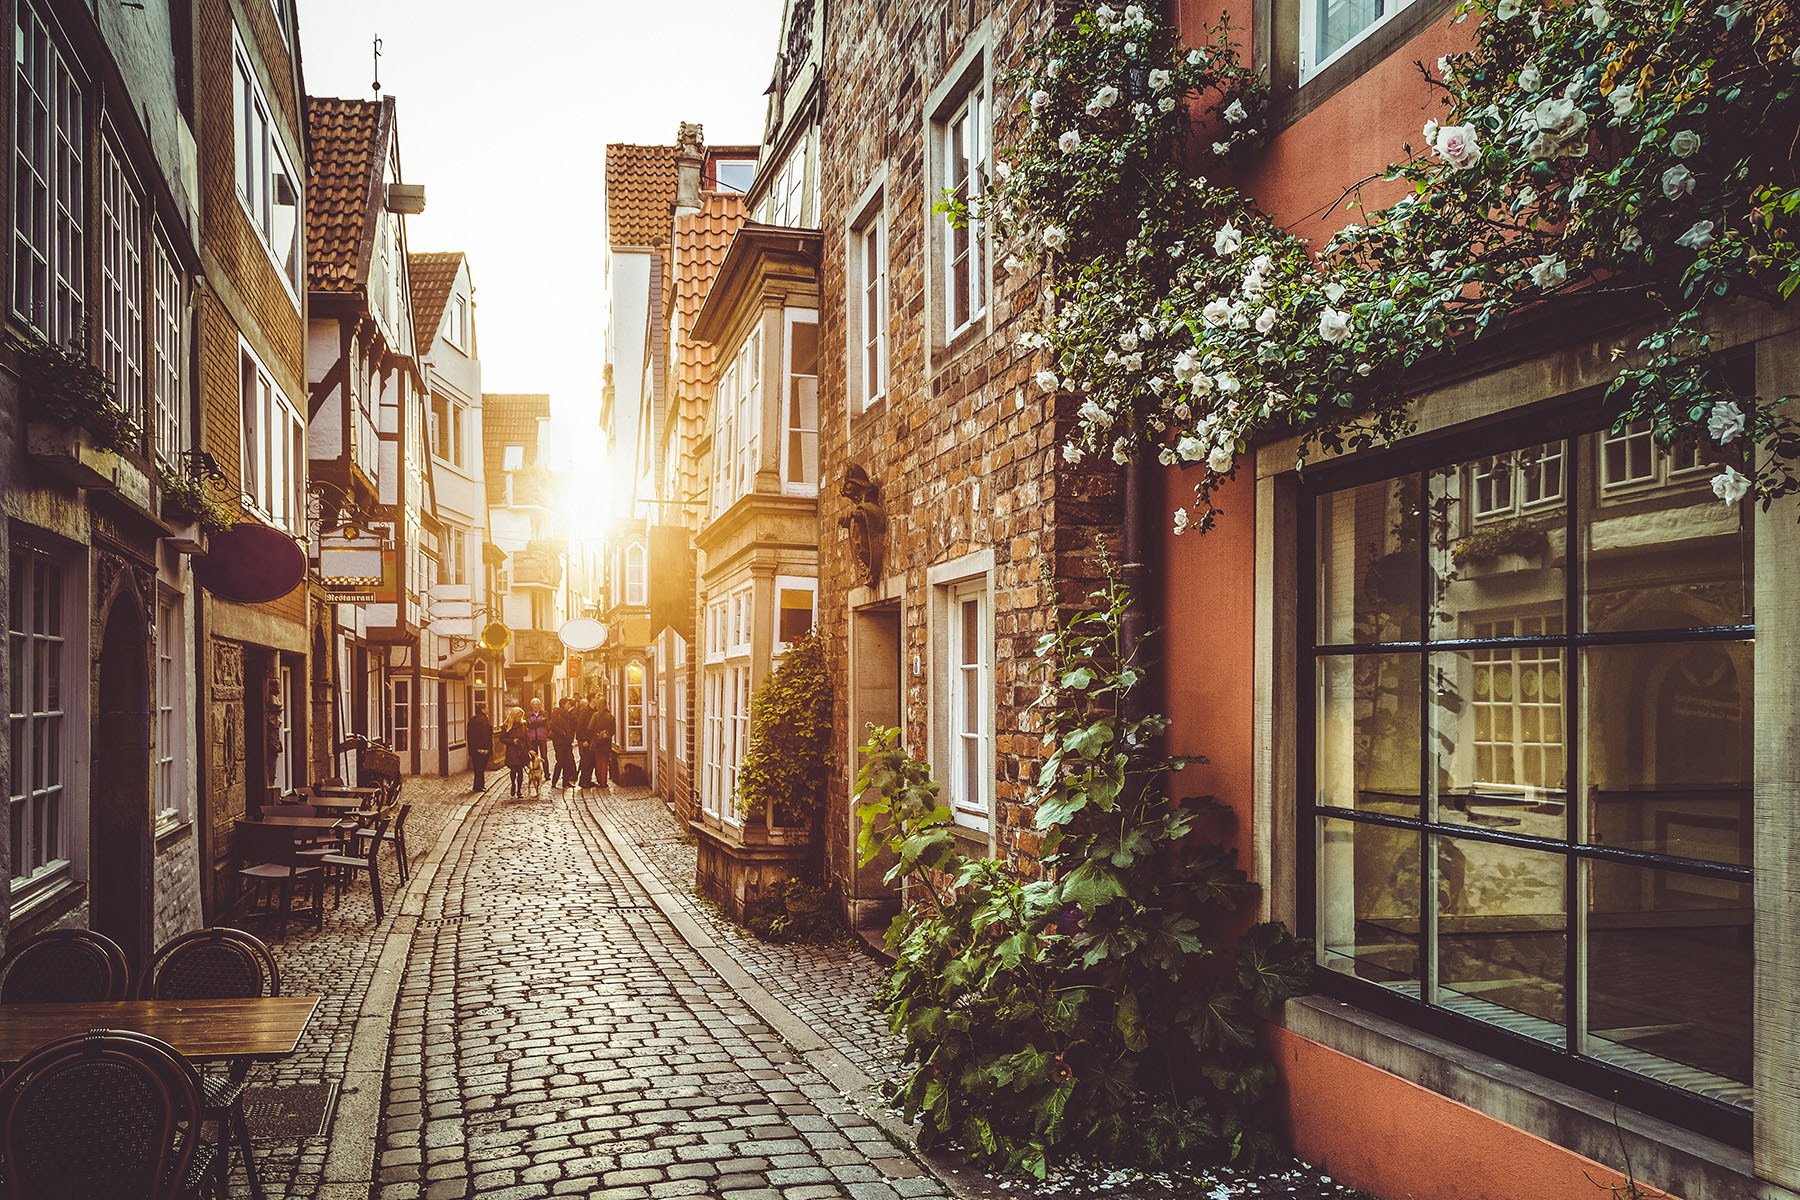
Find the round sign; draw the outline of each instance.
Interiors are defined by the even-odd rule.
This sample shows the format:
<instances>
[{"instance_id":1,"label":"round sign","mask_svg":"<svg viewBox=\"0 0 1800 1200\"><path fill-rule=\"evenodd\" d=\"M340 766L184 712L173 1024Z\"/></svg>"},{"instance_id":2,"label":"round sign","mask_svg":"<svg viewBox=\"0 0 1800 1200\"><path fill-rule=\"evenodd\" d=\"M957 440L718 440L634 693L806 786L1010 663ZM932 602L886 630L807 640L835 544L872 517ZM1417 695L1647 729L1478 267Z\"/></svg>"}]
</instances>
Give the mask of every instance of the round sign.
<instances>
[{"instance_id":1,"label":"round sign","mask_svg":"<svg viewBox=\"0 0 1800 1200\"><path fill-rule=\"evenodd\" d=\"M200 585L222 600L245 604L268 603L288 595L305 580L307 560L302 548L286 533L255 522L241 522L226 531L209 535L209 552L193 562L193 572Z\"/></svg>"},{"instance_id":2,"label":"round sign","mask_svg":"<svg viewBox=\"0 0 1800 1200\"><path fill-rule=\"evenodd\" d=\"M480 637L480 644L483 648L491 650L504 649L512 639L512 630L502 622L494 621L483 627Z\"/></svg>"},{"instance_id":3,"label":"round sign","mask_svg":"<svg viewBox=\"0 0 1800 1200\"><path fill-rule=\"evenodd\" d=\"M569 620L561 626L558 636L565 649L579 653L596 649L606 641L607 631L605 624L591 618L582 617Z\"/></svg>"}]
</instances>

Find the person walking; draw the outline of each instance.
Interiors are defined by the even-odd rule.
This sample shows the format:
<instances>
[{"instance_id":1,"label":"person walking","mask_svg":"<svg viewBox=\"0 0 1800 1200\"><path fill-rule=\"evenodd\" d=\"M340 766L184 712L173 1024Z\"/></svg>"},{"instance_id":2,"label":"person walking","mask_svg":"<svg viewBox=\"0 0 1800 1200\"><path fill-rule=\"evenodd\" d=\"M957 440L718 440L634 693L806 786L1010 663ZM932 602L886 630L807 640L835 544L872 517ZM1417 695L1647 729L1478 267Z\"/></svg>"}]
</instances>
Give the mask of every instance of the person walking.
<instances>
[{"instance_id":1,"label":"person walking","mask_svg":"<svg viewBox=\"0 0 1800 1200\"><path fill-rule=\"evenodd\" d=\"M595 750L594 735L594 713L591 699L584 697L579 701L574 713L573 722L579 753L578 785L582 788L594 787Z\"/></svg>"},{"instance_id":2,"label":"person walking","mask_svg":"<svg viewBox=\"0 0 1800 1200\"><path fill-rule=\"evenodd\" d=\"M540 755L542 763L549 763L549 715L543 711L542 704L538 697L534 696L527 701L525 721L529 752L534 752Z\"/></svg>"},{"instance_id":3,"label":"person walking","mask_svg":"<svg viewBox=\"0 0 1800 1200\"><path fill-rule=\"evenodd\" d=\"M577 778L574 750L575 726L575 703L572 697L564 697L556 708L549 716L548 726L549 738L555 752L554 773L552 779L553 788L575 785Z\"/></svg>"},{"instance_id":4,"label":"person walking","mask_svg":"<svg viewBox=\"0 0 1800 1200\"><path fill-rule=\"evenodd\" d=\"M505 747L505 763L510 773L511 797L522 798L525 769L529 762L531 752L526 727L525 715L520 708L514 707L508 711L505 729L499 736Z\"/></svg>"},{"instance_id":5,"label":"person walking","mask_svg":"<svg viewBox=\"0 0 1800 1200\"><path fill-rule=\"evenodd\" d=\"M477 705L468 723L466 735L468 752L473 775L473 792L485 791L485 776L493 751L493 727L484 705Z\"/></svg>"},{"instance_id":6,"label":"person walking","mask_svg":"<svg viewBox=\"0 0 1800 1200\"><path fill-rule=\"evenodd\" d=\"M609 776L616 775L616 760L614 748L614 739L616 731L616 720L602 699L593 717L593 734L595 749L597 787L610 787Z\"/></svg>"}]
</instances>

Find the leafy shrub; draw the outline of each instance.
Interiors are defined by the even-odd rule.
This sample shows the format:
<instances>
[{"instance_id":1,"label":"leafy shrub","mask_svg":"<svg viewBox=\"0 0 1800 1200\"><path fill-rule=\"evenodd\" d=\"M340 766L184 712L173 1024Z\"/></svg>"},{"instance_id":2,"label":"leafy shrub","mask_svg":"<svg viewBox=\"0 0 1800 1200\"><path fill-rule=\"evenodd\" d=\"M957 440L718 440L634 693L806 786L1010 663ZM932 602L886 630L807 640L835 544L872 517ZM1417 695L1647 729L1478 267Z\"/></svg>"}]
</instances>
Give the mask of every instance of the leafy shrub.
<instances>
[{"instance_id":1,"label":"leafy shrub","mask_svg":"<svg viewBox=\"0 0 1800 1200\"><path fill-rule=\"evenodd\" d=\"M211 482L193 475L163 470L159 472L164 513L196 522L209 532L222 532L231 528L236 521L235 511L217 495Z\"/></svg>"},{"instance_id":2,"label":"leafy shrub","mask_svg":"<svg viewBox=\"0 0 1800 1200\"><path fill-rule=\"evenodd\" d=\"M962 855L928 767L904 754L895 730L873 730L856 787L875 798L862 807L861 855L865 866L884 844L897 859L887 878L906 881L909 901L886 935L898 958L881 998L891 1025L905 1039L911 1072L893 1093L909 1118L921 1120L921 1144L954 1138L982 1164L1043 1176L1051 1162L1074 1154L1153 1167L1196 1161L1258 1166L1278 1154L1273 1068L1256 1039L1256 1016L1305 991L1311 976L1311 948L1275 924L1257 925L1231 946L1207 940L1226 914L1256 895L1230 850L1202 840L1201 822L1226 811L1206 798L1171 799L1170 774L1190 760L1155 758L1143 749L1168 725L1162 716L1124 717L1118 702L1143 680L1143 665L1125 652L1120 634L1127 592L1112 578L1089 609L1060 622L1037 648L1054 675L1044 694L1052 753L1042 770L1035 800L1049 878L1022 883L997 862Z\"/></svg>"},{"instance_id":3,"label":"leafy shrub","mask_svg":"<svg viewBox=\"0 0 1800 1200\"><path fill-rule=\"evenodd\" d=\"M831 690L825 667L823 647L816 628L790 648L756 691L751 706L749 739L738 781L738 802L745 817L758 817L772 811L779 826L810 826L822 808L830 768Z\"/></svg>"},{"instance_id":4,"label":"leafy shrub","mask_svg":"<svg viewBox=\"0 0 1800 1200\"><path fill-rule=\"evenodd\" d=\"M86 323L66 347L49 341L34 332L7 337L10 343L19 354L23 397L29 414L66 427L85 427L100 448L121 452L135 451L141 438L141 428L116 401L115 383L109 375L86 357L87 329Z\"/></svg>"},{"instance_id":5,"label":"leafy shrub","mask_svg":"<svg viewBox=\"0 0 1800 1200\"><path fill-rule=\"evenodd\" d=\"M853 939L829 890L816 883L789 879L776 886L753 908L746 922L747 928L759 938L773 943L833 946L849 944Z\"/></svg>"}]
</instances>

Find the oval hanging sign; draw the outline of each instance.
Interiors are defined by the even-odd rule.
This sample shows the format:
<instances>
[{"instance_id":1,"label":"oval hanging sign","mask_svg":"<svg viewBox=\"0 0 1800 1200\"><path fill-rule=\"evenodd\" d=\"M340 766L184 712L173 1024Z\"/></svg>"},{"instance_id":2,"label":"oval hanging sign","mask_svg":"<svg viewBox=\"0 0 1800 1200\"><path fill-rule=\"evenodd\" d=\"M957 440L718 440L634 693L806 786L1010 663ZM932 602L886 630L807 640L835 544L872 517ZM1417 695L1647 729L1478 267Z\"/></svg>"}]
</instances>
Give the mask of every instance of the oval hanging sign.
<instances>
[{"instance_id":1,"label":"oval hanging sign","mask_svg":"<svg viewBox=\"0 0 1800 1200\"><path fill-rule=\"evenodd\" d=\"M599 648L605 641L608 632L604 624L591 618L581 617L569 620L560 627L558 635L561 643L569 651L580 653Z\"/></svg>"},{"instance_id":2,"label":"oval hanging sign","mask_svg":"<svg viewBox=\"0 0 1800 1200\"><path fill-rule=\"evenodd\" d=\"M283 532L255 522L240 522L227 531L211 534L209 553L193 561L193 572L200 585L220 599L243 604L268 603L286 596L303 582L307 568L306 556L297 542Z\"/></svg>"},{"instance_id":3,"label":"oval hanging sign","mask_svg":"<svg viewBox=\"0 0 1800 1200\"><path fill-rule=\"evenodd\" d=\"M494 621L483 627L480 637L480 644L483 649L496 650L505 648L512 641L512 629L502 622Z\"/></svg>"}]
</instances>

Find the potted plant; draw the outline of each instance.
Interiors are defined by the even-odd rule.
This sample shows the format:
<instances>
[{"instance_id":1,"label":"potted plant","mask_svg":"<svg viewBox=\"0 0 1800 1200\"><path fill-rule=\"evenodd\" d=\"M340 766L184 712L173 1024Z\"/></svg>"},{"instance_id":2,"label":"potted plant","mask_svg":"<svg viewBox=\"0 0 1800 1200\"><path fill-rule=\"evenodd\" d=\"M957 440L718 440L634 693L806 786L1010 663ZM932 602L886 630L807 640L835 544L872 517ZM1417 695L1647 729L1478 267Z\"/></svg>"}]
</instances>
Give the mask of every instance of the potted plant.
<instances>
[{"instance_id":1,"label":"potted plant","mask_svg":"<svg viewBox=\"0 0 1800 1200\"><path fill-rule=\"evenodd\" d=\"M119 453L135 451L141 436L139 426L116 401L114 380L86 356L87 326L65 348L34 333L7 338L19 357L22 408L27 422L27 452L35 461L77 485L92 489L114 487Z\"/></svg>"},{"instance_id":2,"label":"potted plant","mask_svg":"<svg viewBox=\"0 0 1800 1200\"><path fill-rule=\"evenodd\" d=\"M171 525L171 534L164 540L179 553L204 554L207 549L207 534L229 530L236 520L236 513L217 493L219 478L194 469L184 473L164 467L159 470L162 516Z\"/></svg>"}]
</instances>

